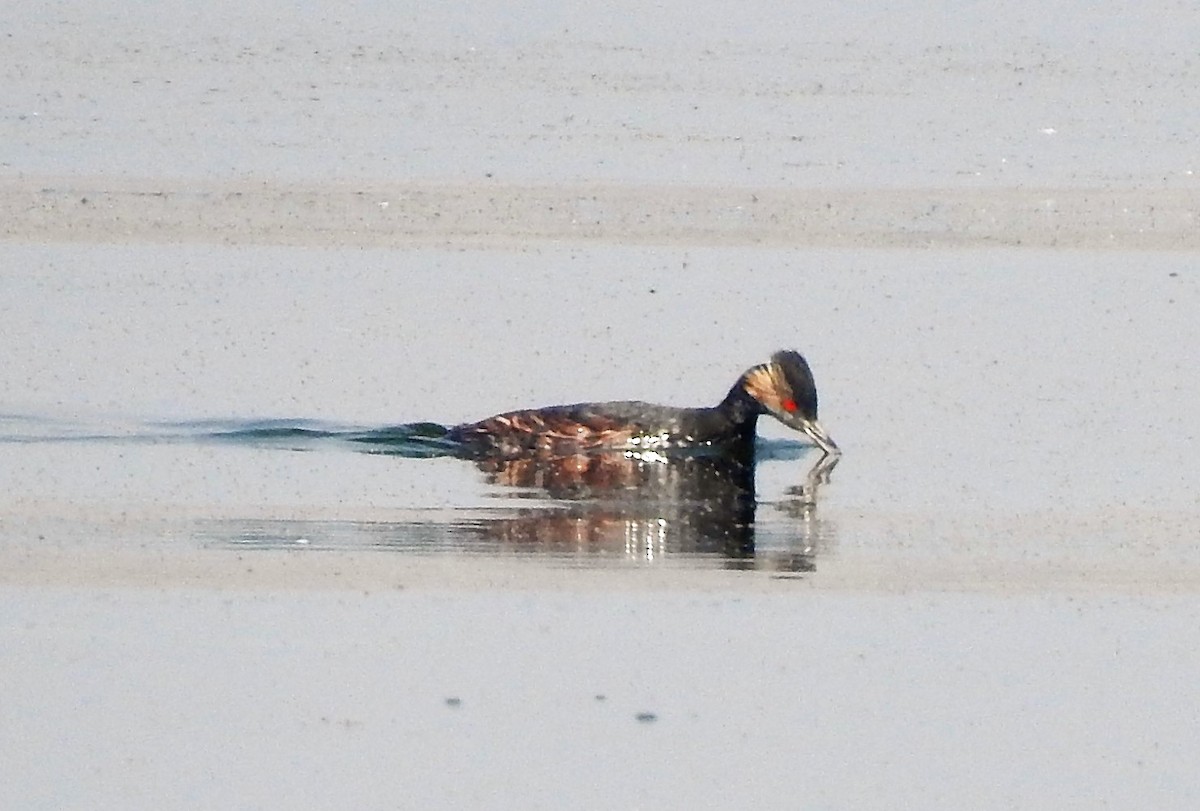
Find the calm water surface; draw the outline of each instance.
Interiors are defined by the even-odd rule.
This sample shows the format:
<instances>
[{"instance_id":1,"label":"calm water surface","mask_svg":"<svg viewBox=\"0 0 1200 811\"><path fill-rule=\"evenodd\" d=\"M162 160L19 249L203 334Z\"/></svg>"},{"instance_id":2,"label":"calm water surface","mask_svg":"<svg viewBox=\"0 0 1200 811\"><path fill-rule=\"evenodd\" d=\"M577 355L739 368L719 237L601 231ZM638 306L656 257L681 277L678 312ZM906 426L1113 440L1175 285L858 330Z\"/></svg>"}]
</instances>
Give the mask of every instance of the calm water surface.
<instances>
[{"instance_id":1,"label":"calm water surface","mask_svg":"<svg viewBox=\"0 0 1200 811\"><path fill-rule=\"evenodd\" d=\"M1200 455L1197 438L1200 259L1196 252L1197 15L1182 3L1144 3L1104 16L1090 4L853 4L806 4L791 25L777 3L608 5L562 2L522 15L509 6L382 4L85 2L6 5L0 220L0 809L636 808L1073 809L1199 807ZM768 421L753 486L715 467L609 461L594 470L483 469L465 460L351 443L348 435L426 420L451 425L522 407L622 398L689 406L718 402L741 371L787 346L807 354L819 384L822 420L846 456L812 498L809 449Z\"/></svg>"},{"instance_id":2,"label":"calm water surface","mask_svg":"<svg viewBox=\"0 0 1200 811\"><path fill-rule=\"evenodd\" d=\"M817 494L828 482L831 461L815 449L791 440L762 441L757 455L759 467L785 467L796 474L796 483L769 497L756 491L756 470L721 458L615 452L554 460L470 460L455 457L456 446L439 436L439 427L428 423L373 428L306 421L212 421L131 425L83 425L10 415L4 419L6 448L52 484L45 505L86 504L89 524L115 505L133 506L146 523L176 511L191 517L172 520L171 540L182 537L202 546L248 550L385 551L415 555L533 556L578 564L660 563L810 571L819 547L834 543L817 514ZM227 493L213 493L214 480L223 480ZM411 482L424 482L430 489L413 489Z\"/></svg>"},{"instance_id":3,"label":"calm water surface","mask_svg":"<svg viewBox=\"0 0 1200 811\"><path fill-rule=\"evenodd\" d=\"M375 549L400 554L519 555L588 563L745 567L886 580L897 576L969 582L1020 577L1195 585L1200 506L1193 484L1199 477L1191 406L1200 396L1187 348L1199 341L1200 281L1187 254L716 249L548 247L527 251L367 251L159 246L4 246L2 313L10 357L2 372L3 518L10 543L47 522L77 521L94 543L120 544L160 521L172 526L156 543L269 549ZM642 399L680 405L716 403L741 371L784 346L806 352L818 378L823 420L847 455L816 495L806 475L817 454L765 418L760 463L752 479L701 464L601 459L591 469L488 468L446 457L433 439L410 436L394 427L423 419L449 425L517 407L603 399Z\"/></svg>"}]
</instances>

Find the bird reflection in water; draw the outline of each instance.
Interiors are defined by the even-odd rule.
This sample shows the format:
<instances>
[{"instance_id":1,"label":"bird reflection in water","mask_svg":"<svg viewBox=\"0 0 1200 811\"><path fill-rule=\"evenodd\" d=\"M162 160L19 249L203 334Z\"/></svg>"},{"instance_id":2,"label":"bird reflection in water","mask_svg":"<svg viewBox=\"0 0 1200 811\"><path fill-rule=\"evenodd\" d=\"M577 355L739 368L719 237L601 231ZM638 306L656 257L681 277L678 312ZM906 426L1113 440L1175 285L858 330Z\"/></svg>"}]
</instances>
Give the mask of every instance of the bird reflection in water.
<instances>
[{"instance_id":1,"label":"bird reflection in water","mask_svg":"<svg viewBox=\"0 0 1200 811\"><path fill-rule=\"evenodd\" d=\"M637 561L694 561L708 557L731 567L811 571L816 557L832 543L833 529L817 517L817 497L842 453L817 418L817 391L808 363L798 352L784 350L742 373L722 401L712 407L676 408L635 401L584 403L502 413L474 423L449 426L428 422L364 429L276 422L199 427L203 438L305 450L326 442L349 443L362 452L412 458L455 457L473 462L499 494L526 501L517 508L440 526L446 546L485 545L490 552L502 550ZM754 477L761 444L756 435L757 418L768 415L805 436L822 455L798 484L787 489L769 517L760 516ZM355 534L368 536L367 545L397 549L438 537L430 524L373 524L355 526ZM272 525L242 527L232 541L267 546L310 528ZM794 444L776 445L767 456L796 458ZM339 534L324 526L323 537Z\"/></svg>"},{"instance_id":2,"label":"bird reflection in water","mask_svg":"<svg viewBox=\"0 0 1200 811\"><path fill-rule=\"evenodd\" d=\"M716 406L680 408L635 401L584 403L507 412L477 422L450 427L444 436L458 446L458 455L473 459L494 484L542 491L570 506L549 510L528 510L515 519L498 521L491 529L500 543L538 547L564 545L596 551L623 551L628 556L651 560L670 554L721 555L732 561L757 560L754 470L757 420L766 414L807 437L824 454L782 507L797 517L796 526L810 530L809 537L799 539L803 549L814 550L816 494L842 453L818 420L818 396L811 368L799 351L782 350L743 372ZM804 552L792 568L812 568L810 552Z\"/></svg>"},{"instance_id":3,"label":"bird reflection in water","mask_svg":"<svg viewBox=\"0 0 1200 811\"><path fill-rule=\"evenodd\" d=\"M489 483L505 489L512 498L551 499L553 503L520 509L515 516L490 518L483 529L489 539L504 549L558 555L606 556L648 562L705 558L717 559L729 568L760 568L796 572L813 571L816 556L831 542L831 529L817 518L817 493L838 461L837 455L823 455L800 484L788 489L787 498L772 505L780 514L770 522L773 544L756 543L756 496L753 459L711 455L668 455L655 452L608 451L558 457L530 456L513 458L491 457L475 460Z\"/></svg>"}]
</instances>

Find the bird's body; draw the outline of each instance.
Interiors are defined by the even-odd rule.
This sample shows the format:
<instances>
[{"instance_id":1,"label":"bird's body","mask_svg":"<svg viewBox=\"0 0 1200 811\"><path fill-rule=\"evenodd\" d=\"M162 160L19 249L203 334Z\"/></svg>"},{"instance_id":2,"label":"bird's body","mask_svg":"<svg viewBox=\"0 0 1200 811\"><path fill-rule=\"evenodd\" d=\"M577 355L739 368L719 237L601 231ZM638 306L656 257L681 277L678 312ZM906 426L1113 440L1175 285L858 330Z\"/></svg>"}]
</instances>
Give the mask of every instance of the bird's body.
<instances>
[{"instance_id":1,"label":"bird's body","mask_svg":"<svg viewBox=\"0 0 1200 811\"><path fill-rule=\"evenodd\" d=\"M742 374L723 400L713 407L679 408L634 401L583 403L509 412L451 428L448 437L476 456L564 455L602 450L658 451L690 448L709 449L716 453L752 457L757 418L766 413L806 435L827 454L841 453L817 420L817 395L809 365L797 351L777 351L769 363L754 366Z\"/></svg>"}]
</instances>

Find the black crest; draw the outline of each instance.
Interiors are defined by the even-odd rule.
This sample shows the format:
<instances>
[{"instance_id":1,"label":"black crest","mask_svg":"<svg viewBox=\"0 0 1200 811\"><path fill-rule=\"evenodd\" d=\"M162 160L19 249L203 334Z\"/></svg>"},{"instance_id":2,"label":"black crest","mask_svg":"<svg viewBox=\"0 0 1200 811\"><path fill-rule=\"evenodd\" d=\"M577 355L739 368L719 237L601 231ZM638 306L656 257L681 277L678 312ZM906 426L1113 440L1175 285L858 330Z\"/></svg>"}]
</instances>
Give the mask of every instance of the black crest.
<instances>
[{"instance_id":1,"label":"black crest","mask_svg":"<svg viewBox=\"0 0 1200 811\"><path fill-rule=\"evenodd\" d=\"M797 409L805 418L816 419L818 415L818 397L811 369L803 356L798 352L791 350L781 350L772 356L772 362L780 371L790 390L791 397L797 405Z\"/></svg>"}]
</instances>

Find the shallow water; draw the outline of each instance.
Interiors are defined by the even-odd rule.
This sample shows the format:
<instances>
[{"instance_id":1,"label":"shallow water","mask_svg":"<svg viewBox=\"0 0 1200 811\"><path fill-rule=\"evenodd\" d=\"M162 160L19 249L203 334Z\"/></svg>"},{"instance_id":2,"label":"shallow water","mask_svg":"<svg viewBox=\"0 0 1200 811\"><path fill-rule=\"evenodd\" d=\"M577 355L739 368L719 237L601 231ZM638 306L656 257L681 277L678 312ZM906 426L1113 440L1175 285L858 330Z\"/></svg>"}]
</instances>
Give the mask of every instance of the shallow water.
<instances>
[{"instance_id":1,"label":"shallow water","mask_svg":"<svg viewBox=\"0 0 1200 811\"><path fill-rule=\"evenodd\" d=\"M1199 799L1200 463L1195 428L1200 291L1196 14L1178 3L1098 9L1092 4L807 4L793 20L777 3L674 4L405 7L399 5L63 2L10 4L0 65L6 93L0 136L0 764L0 808L328 808L1193 808ZM347 437L426 420L449 425L520 407L620 398L693 406L717 402L741 371L785 346L804 351L816 372L823 421L846 455L814 493L811 450L767 420L753 488L717 469L622 459L587 470L484 469L462 459L368 452Z\"/></svg>"},{"instance_id":2,"label":"shallow water","mask_svg":"<svg viewBox=\"0 0 1200 811\"><path fill-rule=\"evenodd\" d=\"M311 546L545 554L604 564L631 558L711 565L714 541L694 542L697 506L713 500L649 487L652 481L696 479L685 470L638 461L604 493L581 491L579 472L486 471L459 460L405 458L439 450L426 439L419 448L388 428L422 419L450 425L518 407L593 399L642 399L680 405L715 403L742 370L787 345L804 350L815 368L824 421L847 454L813 505L797 494L815 457L783 428L764 418L752 518L723 511L733 559L784 560L816 574L921 570L920 578L978 583L988 570L1068 582L1197 583L1197 459L1190 407L1200 396L1186 348L1200 339L1200 285L1189 253L827 251L542 246L529 251L369 251L147 246L3 246L6 295L0 313L11 337L2 390L15 393L2 426L6 460L1 468L10 526L49 515L84 514L101 530L106 517L203 522L171 533L171 543L249 542L282 547L301 537Z\"/></svg>"},{"instance_id":3,"label":"shallow water","mask_svg":"<svg viewBox=\"0 0 1200 811\"><path fill-rule=\"evenodd\" d=\"M1200 338L1200 283L1193 254L1053 251L826 251L545 246L525 251L397 250L0 244L7 353L0 462L0 641L4 642L1 753L21 774L4 788L17 806L177 808L206 804L391 806L399 798L516 808L710 805L894 807L897 795L922 807L1082 807L1195 797L1197 596L1200 590L1200 525L1190 349ZM681 405L717 402L740 372L784 345L803 349L815 368L823 421L846 453L828 481L812 490L814 451L766 420L752 487L708 470L626 459L595 488L577 471L487 470L460 458L364 452L362 437L410 440L386 428L422 420L451 424L522 406L630 397ZM631 757L657 766L627 773Z\"/></svg>"},{"instance_id":4,"label":"shallow water","mask_svg":"<svg viewBox=\"0 0 1200 811\"><path fill-rule=\"evenodd\" d=\"M0 444L27 461L40 457L48 476L57 456L66 467L96 458L96 470L116 462L125 475L119 490L98 490L92 482L83 483L88 523L123 504L121 524L109 529L114 545L127 542L130 507L176 545L183 537L204 548L223 547L245 550L380 551L418 555L536 556L583 566L659 561L685 565L810 570L817 545L825 543L815 516L816 496L837 461L795 441L762 441L755 456L759 465L784 463L810 471L759 514L754 468L711 454L609 452L557 459L471 459L433 422L375 428L310 421L214 420L133 425L85 425L9 415ZM388 478L431 480L439 490L362 502L363 493L346 493L382 470L375 457L385 457ZM203 502L216 477L227 477L232 494L252 487L259 500L239 507ZM303 492L293 491L294 475L280 494L270 490L278 470L317 469L321 481L305 483ZM68 475L57 474L44 507L67 508ZM156 471L198 468L202 483L191 475L173 479ZM335 492L319 492L328 476L345 484ZM291 497L305 504L279 507L279 500ZM161 532L163 519L175 525L170 533Z\"/></svg>"}]
</instances>

